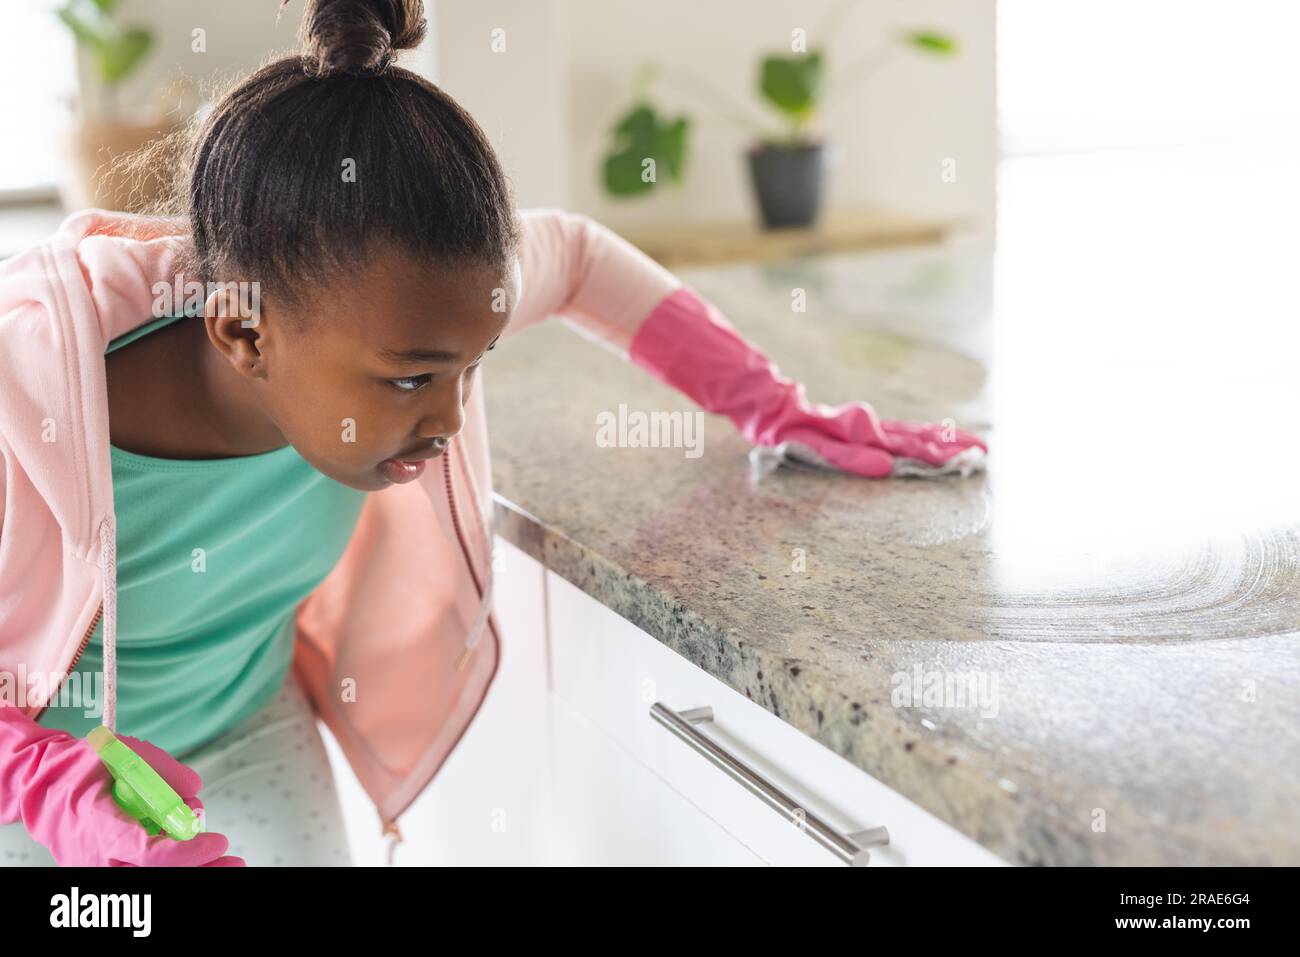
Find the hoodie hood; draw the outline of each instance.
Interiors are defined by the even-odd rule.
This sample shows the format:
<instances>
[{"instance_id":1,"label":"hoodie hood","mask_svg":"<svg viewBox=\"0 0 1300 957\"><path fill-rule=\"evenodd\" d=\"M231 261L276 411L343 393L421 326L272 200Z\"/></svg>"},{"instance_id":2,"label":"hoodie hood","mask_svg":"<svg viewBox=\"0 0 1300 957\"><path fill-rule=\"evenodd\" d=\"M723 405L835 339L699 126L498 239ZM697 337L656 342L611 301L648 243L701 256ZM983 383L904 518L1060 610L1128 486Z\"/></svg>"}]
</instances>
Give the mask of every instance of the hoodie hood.
<instances>
[{"instance_id":1,"label":"hoodie hood","mask_svg":"<svg viewBox=\"0 0 1300 957\"><path fill-rule=\"evenodd\" d=\"M0 433L53 506L67 539L87 557L98 547L98 519L112 512L111 482L91 482L87 473L98 465L108 468L107 391L103 357L109 341L150 320L155 277L170 276L188 250L187 226L180 219L156 219L89 209L66 218L53 239L0 264L0 281L5 291L0 314L0 379L5 393L0 408ZM32 363L33 348L64 357L62 363ZM78 495L67 494L66 483L78 484ZM8 347L21 339L24 349Z\"/></svg>"},{"instance_id":2,"label":"hoodie hood","mask_svg":"<svg viewBox=\"0 0 1300 957\"><path fill-rule=\"evenodd\" d=\"M0 533L17 550L36 540L23 526L42 520L57 527L64 547L62 556L55 552L23 556L30 574L60 583L57 599L65 612L78 603L74 630L53 643L44 634L49 611L31 607L32 590L0 595L0 619L32 620L30 655L21 659L38 672L55 675L73 661L102 617L105 660L105 723L112 727L115 720L116 603L115 542L104 353L110 340L150 320L156 279L172 275L189 250L186 224L180 218L157 218L88 210L67 217L52 239L0 264L0 436L6 483L6 507ZM24 491L34 492L46 506L43 516L26 516L8 505ZM55 690L53 678L28 685L36 701L26 701L28 713L39 714ZM87 564L101 584L90 602L77 589L88 571L73 563ZM12 486L19 481L30 484L30 490Z\"/></svg>"}]
</instances>

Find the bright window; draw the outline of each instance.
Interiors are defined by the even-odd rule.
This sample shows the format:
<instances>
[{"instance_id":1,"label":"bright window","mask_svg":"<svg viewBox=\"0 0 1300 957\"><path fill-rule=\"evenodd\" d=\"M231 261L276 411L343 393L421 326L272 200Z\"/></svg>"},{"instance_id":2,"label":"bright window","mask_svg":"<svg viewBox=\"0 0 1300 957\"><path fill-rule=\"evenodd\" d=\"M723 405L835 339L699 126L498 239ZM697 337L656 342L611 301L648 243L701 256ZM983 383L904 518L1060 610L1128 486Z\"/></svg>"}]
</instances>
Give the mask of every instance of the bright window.
<instances>
[{"instance_id":1,"label":"bright window","mask_svg":"<svg viewBox=\"0 0 1300 957\"><path fill-rule=\"evenodd\" d=\"M1005 154L1016 154L1182 144L1300 139L1300 59L1294 50L1300 33L1300 4L1283 0L997 0L999 132Z\"/></svg>"},{"instance_id":2,"label":"bright window","mask_svg":"<svg viewBox=\"0 0 1300 957\"><path fill-rule=\"evenodd\" d=\"M68 124L67 98L74 85L73 42L66 28L56 17L54 0L12 0L5 4L3 28L0 32L0 117L4 118L0 142L0 199L52 190L58 173L62 135Z\"/></svg>"}]
</instances>

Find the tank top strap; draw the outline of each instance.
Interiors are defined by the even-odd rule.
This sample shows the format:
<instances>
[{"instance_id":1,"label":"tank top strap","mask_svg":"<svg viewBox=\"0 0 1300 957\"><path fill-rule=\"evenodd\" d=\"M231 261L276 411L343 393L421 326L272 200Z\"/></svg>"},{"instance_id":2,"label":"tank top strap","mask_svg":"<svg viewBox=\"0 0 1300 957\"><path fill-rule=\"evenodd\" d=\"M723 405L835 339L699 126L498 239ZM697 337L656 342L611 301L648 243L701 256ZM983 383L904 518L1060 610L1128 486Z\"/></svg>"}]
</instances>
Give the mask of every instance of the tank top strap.
<instances>
[{"instance_id":1,"label":"tank top strap","mask_svg":"<svg viewBox=\"0 0 1300 957\"><path fill-rule=\"evenodd\" d=\"M197 309L193 307L188 307L175 314L163 316L145 323L138 327L110 341L105 351L106 355L119 349L154 331L182 318L193 318L197 313Z\"/></svg>"}]
</instances>

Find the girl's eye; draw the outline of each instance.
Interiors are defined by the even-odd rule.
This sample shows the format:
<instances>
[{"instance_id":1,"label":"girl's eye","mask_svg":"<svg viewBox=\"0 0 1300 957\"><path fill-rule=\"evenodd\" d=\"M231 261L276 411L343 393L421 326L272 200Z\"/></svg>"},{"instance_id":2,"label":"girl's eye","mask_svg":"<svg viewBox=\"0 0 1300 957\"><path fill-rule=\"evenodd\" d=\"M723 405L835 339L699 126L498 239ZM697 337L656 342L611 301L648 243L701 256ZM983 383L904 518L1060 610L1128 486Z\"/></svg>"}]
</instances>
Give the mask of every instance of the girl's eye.
<instances>
[{"instance_id":1,"label":"girl's eye","mask_svg":"<svg viewBox=\"0 0 1300 957\"><path fill-rule=\"evenodd\" d=\"M431 374L426 373L415 376L389 380L391 384L400 391L408 392L412 392L417 390L432 378Z\"/></svg>"},{"instance_id":2,"label":"girl's eye","mask_svg":"<svg viewBox=\"0 0 1300 957\"><path fill-rule=\"evenodd\" d=\"M388 380L391 385L400 391L410 393L418 390L432 379L432 374L427 373L419 375ZM482 364L483 358L482 355L476 362L467 367L467 371L472 373ZM485 351L490 351L495 348L496 343L494 341Z\"/></svg>"}]
</instances>

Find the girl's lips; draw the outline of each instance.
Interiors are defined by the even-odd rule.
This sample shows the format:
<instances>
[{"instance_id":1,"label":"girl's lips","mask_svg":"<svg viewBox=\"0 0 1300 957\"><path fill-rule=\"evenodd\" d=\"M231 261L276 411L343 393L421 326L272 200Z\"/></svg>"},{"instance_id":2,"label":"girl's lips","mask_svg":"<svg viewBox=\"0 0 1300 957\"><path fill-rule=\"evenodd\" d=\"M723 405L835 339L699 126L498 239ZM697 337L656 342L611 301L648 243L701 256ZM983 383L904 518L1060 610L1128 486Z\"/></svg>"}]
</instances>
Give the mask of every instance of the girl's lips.
<instances>
[{"instance_id":1,"label":"girl's lips","mask_svg":"<svg viewBox=\"0 0 1300 957\"><path fill-rule=\"evenodd\" d=\"M406 461L393 459L386 459L378 467L381 474L391 482L398 484L402 484L413 481L421 475L427 464L427 460Z\"/></svg>"}]
</instances>

